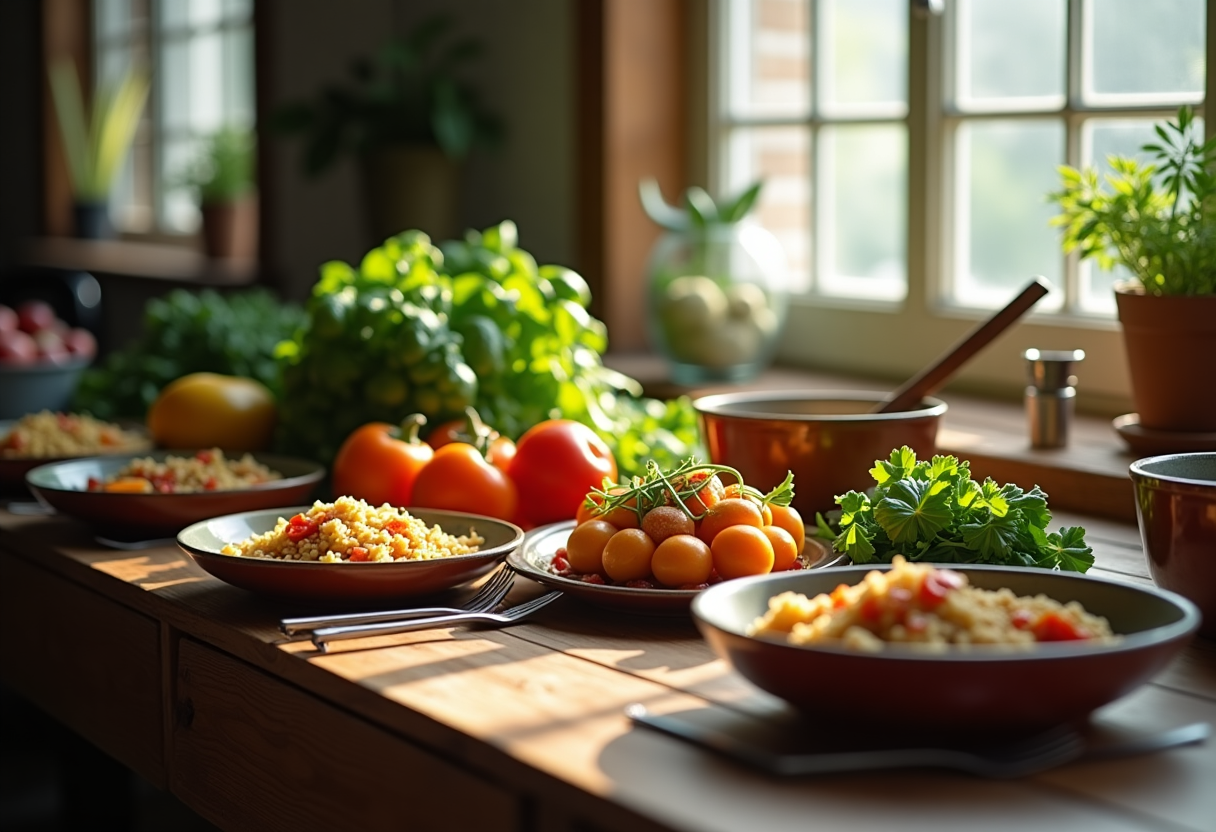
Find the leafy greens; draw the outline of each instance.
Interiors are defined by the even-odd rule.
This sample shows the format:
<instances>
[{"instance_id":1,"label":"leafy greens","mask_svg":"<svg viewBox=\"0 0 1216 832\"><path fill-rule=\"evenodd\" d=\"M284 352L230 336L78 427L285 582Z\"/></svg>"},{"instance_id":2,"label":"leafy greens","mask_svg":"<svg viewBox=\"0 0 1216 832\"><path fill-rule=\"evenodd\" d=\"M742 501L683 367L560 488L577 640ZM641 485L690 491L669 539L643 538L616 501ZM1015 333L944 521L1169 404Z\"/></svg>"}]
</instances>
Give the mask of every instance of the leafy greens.
<instances>
[{"instance_id":1,"label":"leafy greens","mask_svg":"<svg viewBox=\"0 0 1216 832\"><path fill-rule=\"evenodd\" d=\"M986 563L1085 572L1094 563L1092 548L1085 544L1083 527L1064 527L1054 534L1046 531L1051 515L1047 508L1047 495L1036 485L1028 492L1013 483L999 486L989 478L980 483L971 479L968 462L946 455L934 456L931 461L919 461L908 446L892 451L888 460L877 460L870 474L878 484L867 493L852 491L835 498L840 508L839 531L834 530L822 515L816 517L821 536L833 539L835 549L848 555L854 563L890 562L897 553L911 560L941 563Z\"/></svg>"}]
</instances>

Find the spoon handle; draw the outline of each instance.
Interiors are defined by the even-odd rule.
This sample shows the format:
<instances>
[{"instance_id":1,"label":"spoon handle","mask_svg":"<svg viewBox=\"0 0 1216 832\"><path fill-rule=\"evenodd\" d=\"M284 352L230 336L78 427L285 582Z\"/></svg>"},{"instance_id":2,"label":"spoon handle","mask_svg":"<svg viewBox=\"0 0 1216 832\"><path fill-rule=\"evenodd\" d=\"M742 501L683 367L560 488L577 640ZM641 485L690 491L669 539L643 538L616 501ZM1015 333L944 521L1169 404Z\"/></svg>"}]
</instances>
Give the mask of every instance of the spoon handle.
<instances>
[{"instance_id":1,"label":"spoon handle","mask_svg":"<svg viewBox=\"0 0 1216 832\"><path fill-rule=\"evenodd\" d=\"M963 365L1024 314L1049 291L1049 284L1041 278L1036 277L1007 305L977 327L929 366L909 380L872 411L878 413L906 411L936 391Z\"/></svg>"}]
</instances>

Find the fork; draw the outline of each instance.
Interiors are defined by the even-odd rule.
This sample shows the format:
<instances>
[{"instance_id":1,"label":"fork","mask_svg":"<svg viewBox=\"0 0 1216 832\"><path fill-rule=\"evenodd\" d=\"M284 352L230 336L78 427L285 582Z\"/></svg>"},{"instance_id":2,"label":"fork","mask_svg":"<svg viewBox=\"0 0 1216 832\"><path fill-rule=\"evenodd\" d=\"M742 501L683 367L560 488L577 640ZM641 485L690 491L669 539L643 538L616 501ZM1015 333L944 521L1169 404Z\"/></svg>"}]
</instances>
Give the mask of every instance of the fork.
<instances>
[{"instance_id":1,"label":"fork","mask_svg":"<svg viewBox=\"0 0 1216 832\"><path fill-rule=\"evenodd\" d=\"M311 640L320 652L326 652L330 641L376 635L393 634L468 624L484 623L508 626L517 623L532 613L546 606L563 594L559 591L552 591L499 613L483 612L463 612L418 619L393 621L316 629L312 633Z\"/></svg>"},{"instance_id":2,"label":"fork","mask_svg":"<svg viewBox=\"0 0 1216 832\"><path fill-rule=\"evenodd\" d=\"M484 612L493 610L502 600L513 585L515 573L511 567L503 565L479 590L460 607L421 607L382 611L285 618L280 621L280 631L289 636L322 628L449 615L471 612Z\"/></svg>"}]
</instances>

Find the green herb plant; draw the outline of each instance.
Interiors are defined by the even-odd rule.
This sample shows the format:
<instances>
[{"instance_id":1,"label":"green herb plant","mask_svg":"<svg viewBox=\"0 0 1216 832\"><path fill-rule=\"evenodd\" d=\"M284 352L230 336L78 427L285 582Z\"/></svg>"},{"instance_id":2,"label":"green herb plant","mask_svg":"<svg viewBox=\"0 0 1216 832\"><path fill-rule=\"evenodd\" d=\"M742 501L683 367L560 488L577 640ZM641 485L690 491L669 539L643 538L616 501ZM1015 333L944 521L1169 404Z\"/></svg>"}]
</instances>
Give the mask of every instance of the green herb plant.
<instances>
[{"instance_id":1,"label":"green herb plant","mask_svg":"<svg viewBox=\"0 0 1216 832\"><path fill-rule=\"evenodd\" d=\"M592 296L584 279L570 268L540 264L518 244L515 224L507 222L435 246L424 232L407 231L370 250L356 267L339 261L326 263L307 303L308 325L276 350L284 368L279 443L282 450L328 462L350 431L371 420L398 423L410 413L422 413L433 423L462 417L472 405L485 423L514 440L536 423L558 416L585 422L610 444L622 473L641 473L648 458L671 464L700 448L696 416L687 398L665 402L643 397L639 383L601 364L607 341L605 326L587 311Z\"/></svg>"},{"instance_id":2,"label":"green herb plant","mask_svg":"<svg viewBox=\"0 0 1216 832\"><path fill-rule=\"evenodd\" d=\"M835 497L840 508L839 531L834 530L822 515L816 516L820 536L834 539L834 549L848 555L854 563L890 562L897 553L911 561L942 563L986 563L1085 572L1094 563L1092 548L1085 544L1083 527L1065 527L1054 533L1046 532L1051 515L1047 508L1047 495L1036 486L1028 492L1013 484L998 486L991 478L979 483L971 479L968 462L942 454L921 462L907 445L892 451L889 460L878 460L870 473L877 483L870 494L854 491Z\"/></svg>"},{"instance_id":3,"label":"green herb plant","mask_svg":"<svg viewBox=\"0 0 1216 832\"><path fill-rule=\"evenodd\" d=\"M91 107L86 108L77 73L70 60L59 60L50 66L49 75L53 102L67 158L69 173L75 198L85 202L100 202L106 198L133 139L149 91L149 80L143 72L133 69L127 71L116 83L98 86L92 98Z\"/></svg>"},{"instance_id":4,"label":"green herb plant","mask_svg":"<svg viewBox=\"0 0 1216 832\"><path fill-rule=\"evenodd\" d=\"M1216 138L1202 144L1194 135L1197 131L1191 107L1180 107L1176 120L1155 128L1158 140L1140 148L1156 160L1150 162L1114 155L1107 158L1111 171L1101 177L1095 168L1060 167L1061 189L1048 195L1062 210L1051 222L1062 227L1064 252L1078 251L1082 259L1092 258L1105 270L1120 263L1132 272L1147 295L1210 295L1216 293Z\"/></svg>"},{"instance_id":5,"label":"green herb plant","mask_svg":"<svg viewBox=\"0 0 1216 832\"><path fill-rule=\"evenodd\" d=\"M450 159L462 159L476 144L494 145L503 135L502 119L483 105L474 87L460 77L460 69L482 53L482 44L475 39L453 35L453 18L440 14L427 19L407 35L384 45L371 59L359 59L351 65L352 85L326 87L314 100L287 104L275 114L274 123L279 132L304 134L303 169L309 176L327 169L344 153L361 155L382 147L401 144L438 146Z\"/></svg>"},{"instance_id":6,"label":"green herb plant","mask_svg":"<svg viewBox=\"0 0 1216 832\"><path fill-rule=\"evenodd\" d=\"M182 179L182 184L196 192L199 204L206 205L235 202L251 192L255 184L255 157L256 145L252 131L227 126L214 133L205 140L199 154L187 169Z\"/></svg>"},{"instance_id":7,"label":"green herb plant","mask_svg":"<svg viewBox=\"0 0 1216 832\"><path fill-rule=\"evenodd\" d=\"M275 347L305 322L301 306L283 302L266 290L256 289L222 295L209 289L198 293L178 288L162 298L152 299L145 305L141 335L130 344L109 354L102 363L84 371L73 405L75 409L87 411L100 418L128 418L142 420L161 389L170 382L188 373L207 372L255 378L274 392L281 390L280 369L274 357Z\"/></svg>"}]
</instances>

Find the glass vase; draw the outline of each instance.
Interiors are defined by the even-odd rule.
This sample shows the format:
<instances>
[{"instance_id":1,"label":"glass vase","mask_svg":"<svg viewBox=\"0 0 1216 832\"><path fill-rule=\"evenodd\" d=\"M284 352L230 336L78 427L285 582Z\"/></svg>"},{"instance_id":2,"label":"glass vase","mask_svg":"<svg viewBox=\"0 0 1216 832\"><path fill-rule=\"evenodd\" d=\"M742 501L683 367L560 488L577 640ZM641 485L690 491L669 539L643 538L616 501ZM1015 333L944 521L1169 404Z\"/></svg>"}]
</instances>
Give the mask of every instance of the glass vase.
<instances>
[{"instance_id":1,"label":"glass vase","mask_svg":"<svg viewBox=\"0 0 1216 832\"><path fill-rule=\"evenodd\" d=\"M762 227L749 224L717 225L665 233L654 245L648 263L648 322L652 346L669 361L671 381L686 387L709 382L743 382L754 378L769 366L788 308L788 281L784 254L776 238Z\"/></svg>"}]
</instances>

